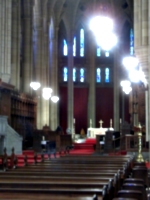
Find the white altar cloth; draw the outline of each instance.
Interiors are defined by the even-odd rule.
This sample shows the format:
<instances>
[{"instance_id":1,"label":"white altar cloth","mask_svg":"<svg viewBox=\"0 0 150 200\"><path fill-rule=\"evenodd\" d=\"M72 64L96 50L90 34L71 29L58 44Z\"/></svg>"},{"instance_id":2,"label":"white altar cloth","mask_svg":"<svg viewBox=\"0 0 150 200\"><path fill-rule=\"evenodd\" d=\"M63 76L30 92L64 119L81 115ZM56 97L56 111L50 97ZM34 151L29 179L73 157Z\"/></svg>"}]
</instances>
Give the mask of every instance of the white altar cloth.
<instances>
[{"instance_id":1,"label":"white altar cloth","mask_svg":"<svg viewBox=\"0 0 150 200\"><path fill-rule=\"evenodd\" d=\"M87 136L91 138L96 138L97 133L99 135L105 135L105 134L108 129L109 128L88 128L87 132Z\"/></svg>"},{"instance_id":2,"label":"white altar cloth","mask_svg":"<svg viewBox=\"0 0 150 200\"><path fill-rule=\"evenodd\" d=\"M112 128L91 128L91 127L87 129L87 137L92 138L96 138L96 135L105 135L106 133L106 131L111 130L115 130Z\"/></svg>"}]
</instances>

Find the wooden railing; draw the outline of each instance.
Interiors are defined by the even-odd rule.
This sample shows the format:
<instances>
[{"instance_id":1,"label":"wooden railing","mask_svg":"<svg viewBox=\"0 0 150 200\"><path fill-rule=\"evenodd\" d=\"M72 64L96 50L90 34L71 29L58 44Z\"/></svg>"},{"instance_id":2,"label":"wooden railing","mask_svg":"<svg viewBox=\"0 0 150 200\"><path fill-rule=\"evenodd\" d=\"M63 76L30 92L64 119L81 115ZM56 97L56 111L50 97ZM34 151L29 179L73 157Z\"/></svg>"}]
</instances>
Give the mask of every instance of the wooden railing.
<instances>
[{"instance_id":1,"label":"wooden railing","mask_svg":"<svg viewBox=\"0 0 150 200\"><path fill-rule=\"evenodd\" d=\"M115 139L110 140L111 144L108 152L116 152L122 150L120 151L134 152L138 152L138 136L136 135L126 135L128 134L121 136ZM107 148L105 148L106 143L107 144L106 140L103 146L100 143L100 136L98 135L96 139L96 151L99 152L103 152L103 151L105 152ZM146 137L144 136L142 136L142 151L148 151L148 148L146 142Z\"/></svg>"},{"instance_id":2,"label":"wooden railing","mask_svg":"<svg viewBox=\"0 0 150 200\"><path fill-rule=\"evenodd\" d=\"M134 152L138 151L138 136L136 135L124 135L120 137L113 140L113 145L115 150L116 150L115 145L116 141L120 141L120 150L124 150L130 152ZM148 151L148 148L146 142L146 137L144 136L142 136L142 151Z\"/></svg>"}]
</instances>

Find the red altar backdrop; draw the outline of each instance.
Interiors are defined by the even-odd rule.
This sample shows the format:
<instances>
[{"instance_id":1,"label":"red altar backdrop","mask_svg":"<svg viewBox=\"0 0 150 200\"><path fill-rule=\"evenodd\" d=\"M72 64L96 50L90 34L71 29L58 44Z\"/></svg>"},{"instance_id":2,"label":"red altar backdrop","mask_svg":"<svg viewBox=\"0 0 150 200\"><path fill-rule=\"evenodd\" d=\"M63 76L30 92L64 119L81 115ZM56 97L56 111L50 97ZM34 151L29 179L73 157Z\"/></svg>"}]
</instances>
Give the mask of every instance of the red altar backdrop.
<instances>
[{"instance_id":1,"label":"red altar backdrop","mask_svg":"<svg viewBox=\"0 0 150 200\"><path fill-rule=\"evenodd\" d=\"M114 120L113 119L113 102L114 104L113 95L113 88L111 87L97 87L96 90L96 127L100 127L99 121L101 120L105 123L103 123L103 127L110 127L110 119Z\"/></svg>"},{"instance_id":2,"label":"red altar backdrop","mask_svg":"<svg viewBox=\"0 0 150 200\"><path fill-rule=\"evenodd\" d=\"M83 128L86 134L87 128L87 122L88 98L88 88L74 88L74 113L75 125L75 129L76 133L80 133L81 129ZM60 114L59 112L60 120L60 125L63 129L65 133L67 128L67 103L68 105L67 98L67 87L60 87L60 103L59 101L60 107Z\"/></svg>"},{"instance_id":3,"label":"red altar backdrop","mask_svg":"<svg viewBox=\"0 0 150 200\"><path fill-rule=\"evenodd\" d=\"M68 105L67 94L68 92L67 87L60 87L60 91L59 93L60 97L59 104L59 116L60 124L59 124L62 128L64 132L65 133L66 133L67 125L67 103Z\"/></svg>"},{"instance_id":4,"label":"red altar backdrop","mask_svg":"<svg viewBox=\"0 0 150 200\"><path fill-rule=\"evenodd\" d=\"M75 129L76 133L80 133L81 129L84 129L86 135L88 124L87 125L88 111L88 88L74 88L74 111L75 125Z\"/></svg>"}]
</instances>

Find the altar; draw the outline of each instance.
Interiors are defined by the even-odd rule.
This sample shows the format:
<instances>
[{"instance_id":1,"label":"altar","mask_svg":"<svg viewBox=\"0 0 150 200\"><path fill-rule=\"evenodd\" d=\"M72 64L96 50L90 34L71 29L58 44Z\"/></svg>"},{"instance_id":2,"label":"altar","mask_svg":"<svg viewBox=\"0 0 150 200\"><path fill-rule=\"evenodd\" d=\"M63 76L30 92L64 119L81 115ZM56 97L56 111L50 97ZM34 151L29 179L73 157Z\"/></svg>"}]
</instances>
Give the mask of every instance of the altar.
<instances>
[{"instance_id":1,"label":"altar","mask_svg":"<svg viewBox=\"0 0 150 200\"><path fill-rule=\"evenodd\" d=\"M96 134L97 135L105 136L107 131L114 131L114 129L112 127L112 120L110 120L110 127L108 128L104 128L102 127L103 121L101 120L99 121L100 125L100 127L98 128L94 128L92 127L92 123L90 119L90 126L87 130L87 137L92 138L96 138Z\"/></svg>"}]
</instances>

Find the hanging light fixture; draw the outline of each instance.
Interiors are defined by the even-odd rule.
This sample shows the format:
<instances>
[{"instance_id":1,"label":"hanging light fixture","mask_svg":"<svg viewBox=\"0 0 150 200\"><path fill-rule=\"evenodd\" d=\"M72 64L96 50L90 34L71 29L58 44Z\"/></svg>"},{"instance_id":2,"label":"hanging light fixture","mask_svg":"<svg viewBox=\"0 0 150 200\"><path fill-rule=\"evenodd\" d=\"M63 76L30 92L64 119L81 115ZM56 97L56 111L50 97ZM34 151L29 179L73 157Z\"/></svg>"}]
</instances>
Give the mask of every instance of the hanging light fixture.
<instances>
[{"instance_id":1,"label":"hanging light fixture","mask_svg":"<svg viewBox=\"0 0 150 200\"><path fill-rule=\"evenodd\" d=\"M57 103L59 99L59 97L57 96L52 96L51 98L52 102Z\"/></svg>"},{"instance_id":2,"label":"hanging light fixture","mask_svg":"<svg viewBox=\"0 0 150 200\"><path fill-rule=\"evenodd\" d=\"M120 85L122 86L122 90L126 93L124 94L128 94L132 91L131 82L127 80L123 80L125 81L121 81Z\"/></svg>"},{"instance_id":3,"label":"hanging light fixture","mask_svg":"<svg viewBox=\"0 0 150 200\"><path fill-rule=\"evenodd\" d=\"M40 88L41 84L38 82L32 82L31 81L30 86L33 90L38 90Z\"/></svg>"},{"instance_id":4,"label":"hanging light fixture","mask_svg":"<svg viewBox=\"0 0 150 200\"><path fill-rule=\"evenodd\" d=\"M98 17L94 17L90 22L90 28L93 32L96 38L97 44L104 50L108 51L112 48L117 44L117 38L115 34L113 32L113 23L112 19L111 19L107 17L101 16L96 16Z\"/></svg>"},{"instance_id":5,"label":"hanging light fixture","mask_svg":"<svg viewBox=\"0 0 150 200\"><path fill-rule=\"evenodd\" d=\"M126 57L123 59L123 64L128 71L134 70L137 69L137 68L139 64L139 63L138 59L134 56L131 55Z\"/></svg>"},{"instance_id":6,"label":"hanging light fixture","mask_svg":"<svg viewBox=\"0 0 150 200\"><path fill-rule=\"evenodd\" d=\"M49 100L51 96L51 93L54 91L50 88L43 88L42 93L43 91L42 95L45 100Z\"/></svg>"}]
</instances>

